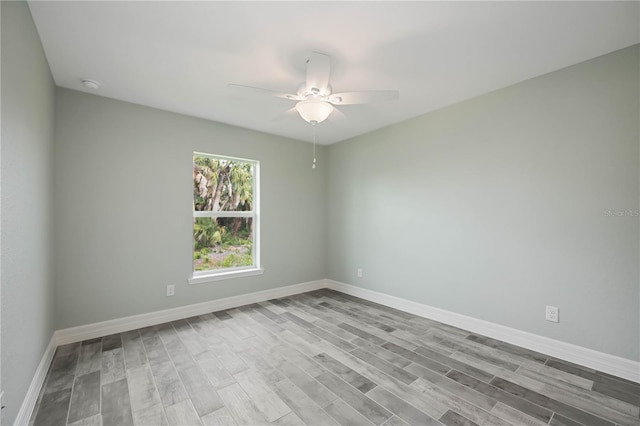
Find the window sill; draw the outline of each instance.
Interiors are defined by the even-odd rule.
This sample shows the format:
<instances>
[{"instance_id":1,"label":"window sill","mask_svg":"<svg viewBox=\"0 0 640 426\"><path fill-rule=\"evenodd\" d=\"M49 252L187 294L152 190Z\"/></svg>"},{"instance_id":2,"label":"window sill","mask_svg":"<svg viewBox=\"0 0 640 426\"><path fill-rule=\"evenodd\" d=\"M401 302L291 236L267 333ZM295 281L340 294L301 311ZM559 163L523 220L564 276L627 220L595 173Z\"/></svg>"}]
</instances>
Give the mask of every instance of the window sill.
<instances>
[{"instance_id":1,"label":"window sill","mask_svg":"<svg viewBox=\"0 0 640 426\"><path fill-rule=\"evenodd\" d=\"M188 279L188 284L197 284L216 281L250 276L259 275L263 274L264 269L260 268L255 268L253 269L249 269L215 273L208 275L204 275L194 276Z\"/></svg>"}]
</instances>

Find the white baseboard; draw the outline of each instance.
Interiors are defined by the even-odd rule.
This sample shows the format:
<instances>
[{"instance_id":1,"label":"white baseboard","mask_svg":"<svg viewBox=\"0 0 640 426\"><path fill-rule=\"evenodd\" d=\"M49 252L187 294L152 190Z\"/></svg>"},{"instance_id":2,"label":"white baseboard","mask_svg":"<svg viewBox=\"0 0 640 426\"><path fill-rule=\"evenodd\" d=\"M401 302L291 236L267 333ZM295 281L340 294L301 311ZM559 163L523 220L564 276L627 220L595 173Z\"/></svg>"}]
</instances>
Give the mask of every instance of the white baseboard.
<instances>
[{"instance_id":1,"label":"white baseboard","mask_svg":"<svg viewBox=\"0 0 640 426\"><path fill-rule=\"evenodd\" d=\"M331 280L326 280L328 288L430 319L535 351L596 370L629 380L640 383L640 363L627 359L534 334L437 308L378 292Z\"/></svg>"},{"instance_id":2,"label":"white baseboard","mask_svg":"<svg viewBox=\"0 0 640 426\"><path fill-rule=\"evenodd\" d=\"M61 345L128 331L213 312L291 295L320 289L326 287L326 280L319 280L310 282L298 284L261 291L174 308L89 324L55 331L54 336L56 345Z\"/></svg>"},{"instance_id":3,"label":"white baseboard","mask_svg":"<svg viewBox=\"0 0 640 426\"><path fill-rule=\"evenodd\" d=\"M14 426L24 426L28 425L31 416L37 403L38 397L46 378L48 370L56 350L56 344L54 336L52 336L34 375L22 404L14 422Z\"/></svg>"},{"instance_id":4,"label":"white baseboard","mask_svg":"<svg viewBox=\"0 0 640 426\"><path fill-rule=\"evenodd\" d=\"M282 287L190 305L96 323L55 331L45 351L33 378L14 424L18 426L27 425L34 409L57 346L150 326L249 304L320 289L328 288L473 332L532 350L632 381L640 383L640 363L575 345L470 317L378 292L331 280L319 280L311 282Z\"/></svg>"},{"instance_id":5,"label":"white baseboard","mask_svg":"<svg viewBox=\"0 0 640 426\"><path fill-rule=\"evenodd\" d=\"M159 311L111 320L70 328L55 331L44 353L40 363L35 373L19 412L15 420L14 426L27 426L32 414L53 358L57 346L150 326L231 308L320 289L326 287L326 279L282 287L195 304Z\"/></svg>"}]
</instances>

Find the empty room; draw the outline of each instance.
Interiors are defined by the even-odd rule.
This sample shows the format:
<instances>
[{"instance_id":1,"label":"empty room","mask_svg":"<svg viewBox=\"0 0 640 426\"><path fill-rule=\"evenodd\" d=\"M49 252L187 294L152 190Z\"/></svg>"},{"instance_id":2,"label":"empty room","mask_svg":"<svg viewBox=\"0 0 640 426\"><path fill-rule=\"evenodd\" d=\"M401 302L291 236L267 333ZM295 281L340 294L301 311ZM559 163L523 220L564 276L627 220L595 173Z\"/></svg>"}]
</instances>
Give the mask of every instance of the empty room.
<instances>
[{"instance_id":1,"label":"empty room","mask_svg":"<svg viewBox=\"0 0 640 426\"><path fill-rule=\"evenodd\" d=\"M495 2L473 1L281 1L0 1L0 401L2 426L309 425L471 425L640 426L640 1Z\"/></svg>"}]
</instances>

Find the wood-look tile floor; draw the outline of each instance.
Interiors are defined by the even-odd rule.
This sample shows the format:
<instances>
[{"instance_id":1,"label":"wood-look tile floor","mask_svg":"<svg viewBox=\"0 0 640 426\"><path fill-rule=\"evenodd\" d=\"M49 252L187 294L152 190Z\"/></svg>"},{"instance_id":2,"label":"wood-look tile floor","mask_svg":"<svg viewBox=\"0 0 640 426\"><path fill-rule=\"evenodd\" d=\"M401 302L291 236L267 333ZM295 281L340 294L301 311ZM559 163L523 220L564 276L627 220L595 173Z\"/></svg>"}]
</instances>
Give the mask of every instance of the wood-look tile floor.
<instances>
[{"instance_id":1,"label":"wood-look tile floor","mask_svg":"<svg viewBox=\"0 0 640 426\"><path fill-rule=\"evenodd\" d=\"M640 425L640 385L436 322L330 290L321 290L63 346L58 347L31 423L35 425L310 425L545 425Z\"/></svg>"}]
</instances>

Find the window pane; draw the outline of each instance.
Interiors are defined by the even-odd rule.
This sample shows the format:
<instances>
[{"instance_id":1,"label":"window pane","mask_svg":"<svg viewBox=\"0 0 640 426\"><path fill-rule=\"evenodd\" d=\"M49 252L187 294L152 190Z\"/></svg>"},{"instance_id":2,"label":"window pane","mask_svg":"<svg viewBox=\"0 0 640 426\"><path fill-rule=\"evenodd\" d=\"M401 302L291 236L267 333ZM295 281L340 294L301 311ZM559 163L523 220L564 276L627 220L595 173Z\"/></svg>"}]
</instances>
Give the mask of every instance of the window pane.
<instances>
[{"instance_id":1,"label":"window pane","mask_svg":"<svg viewBox=\"0 0 640 426\"><path fill-rule=\"evenodd\" d=\"M195 218L193 227L194 245L193 259L194 271L201 271L222 270L230 268L253 266L253 218Z\"/></svg>"},{"instance_id":2,"label":"window pane","mask_svg":"<svg viewBox=\"0 0 640 426\"><path fill-rule=\"evenodd\" d=\"M252 211L253 207L254 167L253 163L198 155L193 156L194 211Z\"/></svg>"}]
</instances>

